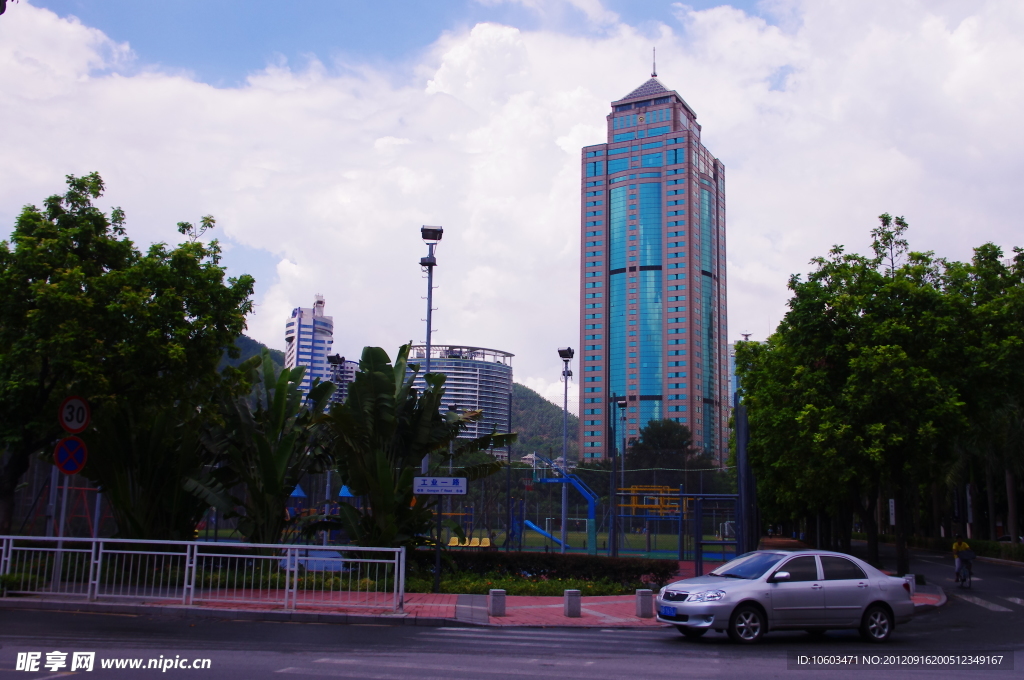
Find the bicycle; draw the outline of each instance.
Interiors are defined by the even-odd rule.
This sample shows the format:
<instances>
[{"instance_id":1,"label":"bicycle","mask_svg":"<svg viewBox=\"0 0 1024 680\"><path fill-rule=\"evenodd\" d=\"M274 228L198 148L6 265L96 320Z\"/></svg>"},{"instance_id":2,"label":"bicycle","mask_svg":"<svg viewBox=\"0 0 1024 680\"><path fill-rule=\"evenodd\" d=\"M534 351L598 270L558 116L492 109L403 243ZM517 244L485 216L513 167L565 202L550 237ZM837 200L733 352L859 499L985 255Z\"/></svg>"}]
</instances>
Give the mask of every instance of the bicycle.
<instances>
[{"instance_id":1,"label":"bicycle","mask_svg":"<svg viewBox=\"0 0 1024 680\"><path fill-rule=\"evenodd\" d=\"M961 564L960 568L956 576L956 580L961 588L972 589L972 580L973 570L972 563L975 558L974 552L969 550L964 550L959 553L959 557Z\"/></svg>"}]
</instances>

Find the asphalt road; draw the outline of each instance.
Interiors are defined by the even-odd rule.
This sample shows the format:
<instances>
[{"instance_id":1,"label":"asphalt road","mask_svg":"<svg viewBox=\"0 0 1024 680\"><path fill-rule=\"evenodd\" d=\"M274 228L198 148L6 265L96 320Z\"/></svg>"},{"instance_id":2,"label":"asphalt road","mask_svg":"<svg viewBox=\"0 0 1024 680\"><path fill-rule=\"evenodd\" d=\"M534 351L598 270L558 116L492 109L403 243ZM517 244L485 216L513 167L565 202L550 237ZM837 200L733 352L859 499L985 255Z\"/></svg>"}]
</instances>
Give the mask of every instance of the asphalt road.
<instances>
[{"instance_id":1,"label":"asphalt road","mask_svg":"<svg viewBox=\"0 0 1024 680\"><path fill-rule=\"evenodd\" d=\"M929 580L946 586L951 598L947 606L924 614L897 630L887 645L864 644L854 632L837 631L815 640L802 633L772 633L756 647L738 647L714 632L697 641L684 640L673 628L635 630L563 629L433 628L266 623L96 614L73 614L27 610L0 610L0 678L58 677L69 670L28 672L14 670L18 652L62 652L96 651L94 671L77 673L88 678L126 678L162 675L233 679L298 677L455 679L470 678L642 679L651 678L901 678L1024 677L1024 568L978 563L973 591L962 593L943 580L951 570L949 557L917 553L911 566ZM882 666L871 669L799 670L790 668L790 654L816 655L849 659L851 655L969 654L988 651L1013 658L1014 670L975 670L927 667L903 669ZM149 659L210 659L210 669L145 669ZM143 670L100 668L103 659L142 659Z\"/></svg>"}]
</instances>

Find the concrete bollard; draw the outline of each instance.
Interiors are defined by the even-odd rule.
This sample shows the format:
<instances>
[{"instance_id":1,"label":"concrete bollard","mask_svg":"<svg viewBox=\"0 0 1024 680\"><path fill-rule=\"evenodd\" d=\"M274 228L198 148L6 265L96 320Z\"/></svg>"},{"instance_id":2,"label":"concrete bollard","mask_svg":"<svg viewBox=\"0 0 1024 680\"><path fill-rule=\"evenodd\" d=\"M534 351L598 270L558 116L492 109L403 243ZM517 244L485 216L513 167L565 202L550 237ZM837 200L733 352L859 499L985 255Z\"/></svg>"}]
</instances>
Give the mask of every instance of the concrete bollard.
<instances>
[{"instance_id":1,"label":"concrete bollard","mask_svg":"<svg viewBox=\"0 0 1024 680\"><path fill-rule=\"evenodd\" d=\"M564 606L563 610L564 616L569 617L577 618L581 617L581 590L564 590Z\"/></svg>"},{"instance_id":2,"label":"concrete bollard","mask_svg":"<svg viewBox=\"0 0 1024 680\"><path fill-rule=\"evenodd\" d=\"M488 597L488 615L495 617L502 617L506 616L506 591L499 589L490 589Z\"/></svg>"},{"instance_id":3,"label":"concrete bollard","mask_svg":"<svg viewBox=\"0 0 1024 680\"><path fill-rule=\"evenodd\" d=\"M654 614L654 610L653 591L649 589L638 589L635 591L636 599L635 607L636 611L636 616L640 618L653 618Z\"/></svg>"}]
</instances>

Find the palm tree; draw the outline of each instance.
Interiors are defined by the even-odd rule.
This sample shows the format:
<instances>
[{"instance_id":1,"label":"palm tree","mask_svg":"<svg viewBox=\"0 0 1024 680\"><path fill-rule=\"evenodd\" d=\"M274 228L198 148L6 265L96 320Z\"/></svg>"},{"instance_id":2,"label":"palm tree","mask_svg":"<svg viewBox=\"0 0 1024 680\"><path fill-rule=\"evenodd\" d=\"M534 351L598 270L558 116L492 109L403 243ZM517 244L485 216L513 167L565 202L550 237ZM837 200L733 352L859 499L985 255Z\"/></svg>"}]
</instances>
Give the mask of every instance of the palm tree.
<instances>
[{"instance_id":1,"label":"palm tree","mask_svg":"<svg viewBox=\"0 0 1024 680\"><path fill-rule=\"evenodd\" d=\"M437 467L470 453L507 445L516 439L516 434L492 434L469 440L456 440L469 424L481 417L482 411L440 410L446 376L432 373L424 376L426 387L421 393L413 385L420 366L409 363L409 345L402 345L393 364L385 351L377 347L364 347L355 381L349 385L346 403L334 405L324 419L325 448L331 453L342 480L356 496L367 500L364 508L342 502L339 518L317 517L307 527L307 531L342 525L356 544L364 546L413 546L427 542L432 511L438 500L423 502L413 495L413 480L424 456L432 456ZM502 468L501 461L490 462L456 468L454 474L473 480L493 474Z\"/></svg>"},{"instance_id":2,"label":"palm tree","mask_svg":"<svg viewBox=\"0 0 1024 680\"><path fill-rule=\"evenodd\" d=\"M264 348L261 357L246 362L239 368L250 373L252 383L263 386L253 396L227 399L222 403L223 425L212 428L206 437L206 445L218 454L218 467L203 478L186 479L185 488L225 514L224 517L239 516L238 529L248 541L258 543L278 543L287 522L285 509L291 493L304 475L325 470L331 465L331 458L316 435L319 425L325 418L324 411L335 388L333 383L315 380L307 398L303 398L301 383L305 367L285 369L277 376L268 350ZM234 496L230 490L240 485L245 489L243 497Z\"/></svg>"}]
</instances>

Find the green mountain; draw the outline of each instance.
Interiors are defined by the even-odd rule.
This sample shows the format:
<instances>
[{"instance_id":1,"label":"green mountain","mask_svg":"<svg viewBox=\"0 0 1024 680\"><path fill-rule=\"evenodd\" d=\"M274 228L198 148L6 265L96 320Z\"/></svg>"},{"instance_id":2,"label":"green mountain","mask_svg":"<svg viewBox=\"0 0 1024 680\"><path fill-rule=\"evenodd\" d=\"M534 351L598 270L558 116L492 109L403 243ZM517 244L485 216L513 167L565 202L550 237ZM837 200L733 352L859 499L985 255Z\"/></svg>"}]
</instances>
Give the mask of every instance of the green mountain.
<instances>
[{"instance_id":1,"label":"green mountain","mask_svg":"<svg viewBox=\"0 0 1024 680\"><path fill-rule=\"evenodd\" d=\"M253 339L246 335L242 334L235 341L235 345L240 351L240 355L236 360L229 357L226 350L223 354L218 371L229 365L236 367L250 357L260 354L265 345ZM276 349L268 348L272 359L278 372L284 367L285 356L284 352Z\"/></svg>"},{"instance_id":2,"label":"green mountain","mask_svg":"<svg viewBox=\"0 0 1024 680\"><path fill-rule=\"evenodd\" d=\"M561 408L544 398L537 392L521 384L514 384L513 397L512 431L518 433L518 439L513 448L513 460L535 451L542 455L554 457L561 456L563 427L563 413ZM570 413L568 417L568 450L570 460L576 460L579 451L578 434L579 419Z\"/></svg>"}]
</instances>

